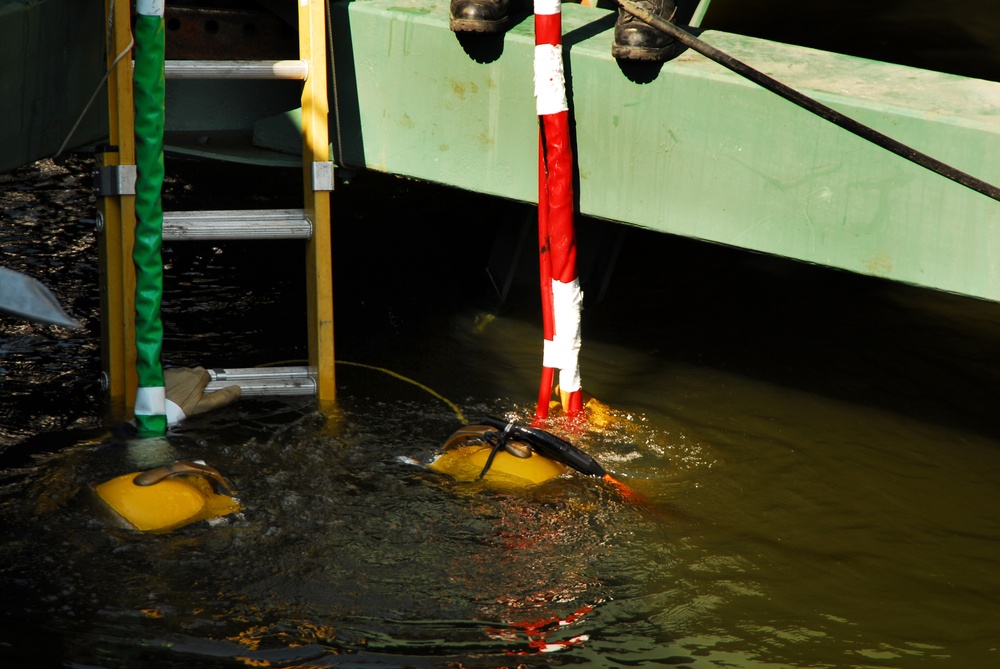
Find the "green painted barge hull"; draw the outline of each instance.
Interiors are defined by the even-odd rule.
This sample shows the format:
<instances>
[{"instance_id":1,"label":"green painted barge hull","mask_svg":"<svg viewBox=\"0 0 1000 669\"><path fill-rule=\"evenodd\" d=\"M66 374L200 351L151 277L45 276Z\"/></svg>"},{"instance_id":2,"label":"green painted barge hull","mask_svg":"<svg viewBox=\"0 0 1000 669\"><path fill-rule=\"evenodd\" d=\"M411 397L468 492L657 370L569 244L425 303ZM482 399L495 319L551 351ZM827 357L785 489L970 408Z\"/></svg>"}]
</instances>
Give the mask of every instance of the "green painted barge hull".
<instances>
[{"instance_id":1,"label":"green painted barge hull","mask_svg":"<svg viewBox=\"0 0 1000 669\"><path fill-rule=\"evenodd\" d=\"M564 42L578 172L579 211L588 216L1000 302L1000 205L829 124L690 51L660 67L626 69L610 57L613 12L564 3ZM448 4L440 0L358 0L331 4L337 80L334 154L339 164L391 173L526 202L537 198L537 127L532 84L533 25L527 14L502 36L460 40L448 28ZM785 83L913 147L990 182L1000 183L1000 84L866 60L709 30L701 38ZM52 154L99 78L103 35L100 2L47 0L25 3L0 1L3 60L27 58L33 69L22 75L4 67L0 122L3 169ZM296 86L264 81L258 90L238 81L232 86L167 80L167 149L273 164L298 161L261 148L283 143L276 112L296 106ZM40 24L42 12L69 5L90 9L73 24L93 24L93 34L70 53L52 46L74 38ZM92 118L78 130L78 143L95 142ZM476 225L476 212L455 212ZM255 130L258 147L248 147Z\"/></svg>"},{"instance_id":2,"label":"green painted barge hull","mask_svg":"<svg viewBox=\"0 0 1000 669\"><path fill-rule=\"evenodd\" d=\"M1000 301L1000 203L944 179L823 121L690 51L659 69L626 73L610 55L613 15L603 10L563 4L564 39L578 165L580 210L585 215L971 296ZM448 30L447 3L429 0L362 0L333 6L343 162L528 202L536 200L537 127L532 86L533 25L528 16L499 40L466 47ZM1000 84L931 72L710 31L701 38L766 73L891 136L985 180L1000 183ZM455 212L474 224L476 212Z\"/></svg>"}]
</instances>

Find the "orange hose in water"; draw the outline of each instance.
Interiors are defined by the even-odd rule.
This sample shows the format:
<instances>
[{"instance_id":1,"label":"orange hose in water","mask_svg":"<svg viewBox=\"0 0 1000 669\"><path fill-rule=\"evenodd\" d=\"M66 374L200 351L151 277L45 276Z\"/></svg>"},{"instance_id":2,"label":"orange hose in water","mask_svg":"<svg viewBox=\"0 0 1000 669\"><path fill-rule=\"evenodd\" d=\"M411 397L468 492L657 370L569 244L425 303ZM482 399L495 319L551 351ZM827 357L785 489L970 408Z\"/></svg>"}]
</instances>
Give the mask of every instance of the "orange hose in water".
<instances>
[{"instance_id":1,"label":"orange hose in water","mask_svg":"<svg viewBox=\"0 0 1000 669\"><path fill-rule=\"evenodd\" d=\"M615 486L618 491L626 501L636 506L647 508L648 504L647 500L640 494L622 482L616 479L609 474L605 474L602 479Z\"/></svg>"}]
</instances>

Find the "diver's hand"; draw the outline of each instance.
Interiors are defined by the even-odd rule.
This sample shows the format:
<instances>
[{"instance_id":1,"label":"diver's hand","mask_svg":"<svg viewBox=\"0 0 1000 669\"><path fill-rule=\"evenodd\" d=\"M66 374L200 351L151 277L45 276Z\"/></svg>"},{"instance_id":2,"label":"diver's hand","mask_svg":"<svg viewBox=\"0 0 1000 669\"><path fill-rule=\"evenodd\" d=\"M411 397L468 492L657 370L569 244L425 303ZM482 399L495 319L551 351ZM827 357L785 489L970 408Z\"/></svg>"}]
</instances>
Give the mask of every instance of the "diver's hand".
<instances>
[{"instance_id":1,"label":"diver's hand","mask_svg":"<svg viewBox=\"0 0 1000 669\"><path fill-rule=\"evenodd\" d=\"M175 425L187 417L199 414L228 405L240 397L241 391L239 386L228 386L206 395L204 391L211 378L208 372L202 366L192 368L169 368L164 370L164 378L167 403L168 424Z\"/></svg>"}]
</instances>

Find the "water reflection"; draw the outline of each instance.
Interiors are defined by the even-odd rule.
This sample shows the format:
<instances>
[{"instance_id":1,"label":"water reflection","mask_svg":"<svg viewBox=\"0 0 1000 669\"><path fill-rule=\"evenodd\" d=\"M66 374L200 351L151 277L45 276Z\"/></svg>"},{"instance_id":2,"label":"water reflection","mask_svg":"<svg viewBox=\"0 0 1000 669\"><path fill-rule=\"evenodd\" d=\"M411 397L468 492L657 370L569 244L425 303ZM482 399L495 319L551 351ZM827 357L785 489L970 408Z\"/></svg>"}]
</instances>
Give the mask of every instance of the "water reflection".
<instances>
[{"instance_id":1,"label":"water reflection","mask_svg":"<svg viewBox=\"0 0 1000 669\"><path fill-rule=\"evenodd\" d=\"M62 167L47 160L8 174L0 174L0 265L40 280L50 288L65 309L84 326L80 331L22 321L7 315L0 315L0 443L0 449L37 433L68 428L82 415L98 389L99 298L97 291L97 267L94 252L94 221L85 184L86 162L76 161ZM50 393L50 402L38 401L44 392ZM51 395L53 388L59 388L57 399Z\"/></svg>"},{"instance_id":2,"label":"water reflection","mask_svg":"<svg viewBox=\"0 0 1000 669\"><path fill-rule=\"evenodd\" d=\"M437 398L366 368L340 370L341 412L325 420L305 404L250 400L191 422L169 440L171 450L112 440L78 446L17 472L7 471L0 513L16 541L4 545L5 575L20 614L7 629L38 621L57 631L78 663L123 667L138 659L173 666L251 664L333 666L349 657L389 666L498 666L577 663L686 666L920 666L934 658L971 667L992 656L997 523L990 510L1000 485L997 441L863 404L851 404L721 370L655 359L671 372L658 372L660 397L673 397L671 410L616 409L609 427L574 433L574 438L649 500L650 509L637 509L601 483L576 476L522 495L504 494L454 482L398 459L401 454L425 461L457 424L454 412ZM87 485L160 457L205 458L231 477L247 507L243 521L209 530L196 527L168 536L141 536L110 528L94 515L82 493ZM489 360L476 373L482 397L457 395L468 381L447 373L433 380L470 415L508 413L527 419L531 409L510 399L524 383L517 368L533 369L537 328L504 316L481 328L469 312L422 333L462 361ZM574 617L572 625L547 628L546 643L590 637L552 656L506 656L532 648L525 628L533 622ZM593 341L587 356L622 360L625 371L649 354ZM626 384L605 368L594 383ZM639 382L650 403L651 378Z\"/></svg>"},{"instance_id":3,"label":"water reflection","mask_svg":"<svg viewBox=\"0 0 1000 669\"><path fill-rule=\"evenodd\" d=\"M41 618L71 640L92 633L151 658L180 663L186 654L288 661L339 651L424 657L433 664L452 658L474 658L531 649L524 625L568 617L613 598L631 596L635 576L665 566L654 561L630 570L618 554L629 540L661 532L657 525L620 501L615 492L582 477L562 480L522 495L498 493L451 481L397 459L400 452L426 457L438 446L432 435L449 432L455 417L432 406L400 403L376 412L347 400L340 420L331 424L303 407L275 408L250 401L212 421L195 421L168 444L108 441L83 445L49 459L23 480L5 485L0 514L26 542L3 547L9 574L26 585L9 600L23 604L18 619L30 624ZM104 525L87 498L87 485L151 459L157 457L202 457L229 474L246 505L245 519L219 528L193 528L162 536L136 534ZM580 634L553 624L545 641L557 642ZM127 666L127 660L104 659L102 666ZM419 417L427 433L414 433L413 417ZM77 661L96 661L84 651ZM44 554L41 566L30 557Z\"/></svg>"}]
</instances>

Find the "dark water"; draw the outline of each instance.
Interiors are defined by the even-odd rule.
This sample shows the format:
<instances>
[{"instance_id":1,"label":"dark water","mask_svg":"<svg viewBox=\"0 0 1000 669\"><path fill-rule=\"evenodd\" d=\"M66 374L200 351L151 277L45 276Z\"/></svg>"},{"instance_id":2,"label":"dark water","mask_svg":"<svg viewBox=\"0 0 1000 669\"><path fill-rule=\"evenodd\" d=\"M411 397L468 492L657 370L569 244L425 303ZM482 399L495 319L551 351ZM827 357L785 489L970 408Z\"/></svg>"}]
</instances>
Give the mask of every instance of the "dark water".
<instances>
[{"instance_id":1,"label":"dark water","mask_svg":"<svg viewBox=\"0 0 1000 669\"><path fill-rule=\"evenodd\" d=\"M141 667L345 666L846 667L994 667L1000 651L1000 433L995 406L1000 345L1000 306L634 230L628 231L602 301L600 270L585 285L583 376L586 387L612 407L612 422L573 433L573 438L649 501L640 509L601 483L573 476L516 496L455 484L398 458L428 459L460 421L453 408L429 392L378 370L340 365L337 410L320 417L309 400L246 399L217 413L192 419L164 440L121 442L104 434L99 388L97 271L86 179L87 162L75 159L62 167L45 161L0 177L2 263L42 278L86 328L77 333L0 317L0 594L0 666ZM335 246L338 359L385 368L424 384L471 417L489 412L527 419L537 388L541 338L535 280L526 272L501 306L484 267L496 234L516 234L527 213L521 206L377 175L364 175L337 190ZM304 355L298 246L230 244L167 247L166 363L240 366L298 359ZM232 479L247 510L229 525L148 537L113 529L94 509L88 485L177 457L204 458ZM296 175L171 160L168 207L244 205L247 192L270 203L295 205ZM574 616L572 624L543 626L548 643L589 635L585 642L548 655L531 654L527 623ZM582 221L580 246L611 243L615 231L596 221ZM230 203L205 177L240 186ZM716 0L720 22L735 3Z\"/></svg>"},{"instance_id":2,"label":"dark water","mask_svg":"<svg viewBox=\"0 0 1000 669\"><path fill-rule=\"evenodd\" d=\"M92 216L82 176L84 164L77 162L70 168L43 162L0 176L0 264L42 280L84 327L82 331L70 331L0 315L0 392L4 398L0 406L0 449L35 433L64 429L86 414L97 388L99 369L99 296L96 290L98 265L94 243L94 224L80 221ZM54 395L49 402L38 402L42 390Z\"/></svg>"}]
</instances>

